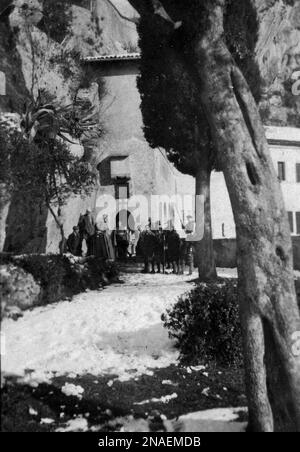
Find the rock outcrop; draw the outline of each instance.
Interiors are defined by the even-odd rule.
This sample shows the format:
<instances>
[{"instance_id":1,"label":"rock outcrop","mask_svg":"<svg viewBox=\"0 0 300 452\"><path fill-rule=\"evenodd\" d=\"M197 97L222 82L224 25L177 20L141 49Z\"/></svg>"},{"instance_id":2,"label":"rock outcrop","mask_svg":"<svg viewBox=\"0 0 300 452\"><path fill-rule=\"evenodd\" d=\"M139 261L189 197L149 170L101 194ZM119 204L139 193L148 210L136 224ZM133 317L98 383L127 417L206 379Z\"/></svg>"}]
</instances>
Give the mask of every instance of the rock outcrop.
<instances>
[{"instance_id":1,"label":"rock outcrop","mask_svg":"<svg viewBox=\"0 0 300 452\"><path fill-rule=\"evenodd\" d=\"M253 0L255 6L258 14L259 24L259 33L256 51L257 60L263 81L263 87L262 100L260 104L260 108L263 120L266 125L300 127L300 90L297 96L293 87L300 76L300 2L295 2L288 0Z\"/></svg>"}]
</instances>

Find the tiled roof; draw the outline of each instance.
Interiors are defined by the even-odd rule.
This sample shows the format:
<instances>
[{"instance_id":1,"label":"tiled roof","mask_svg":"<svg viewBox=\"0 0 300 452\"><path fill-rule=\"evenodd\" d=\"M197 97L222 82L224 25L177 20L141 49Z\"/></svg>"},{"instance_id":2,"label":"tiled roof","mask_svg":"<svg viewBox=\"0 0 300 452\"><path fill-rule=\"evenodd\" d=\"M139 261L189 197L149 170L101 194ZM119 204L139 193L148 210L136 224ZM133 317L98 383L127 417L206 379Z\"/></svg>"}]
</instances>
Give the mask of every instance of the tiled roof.
<instances>
[{"instance_id":1,"label":"tiled roof","mask_svg":"<svg viewBox=\"0 0 300 452\"><path fill-rule=\"evenodd\" d=\"M112 62L125 61L140 60L141 56L140 53L127 53L127 54L107 55L99 55L88 57L83 58L84 63L85 62Z\"/></svg>"}]
</instances>

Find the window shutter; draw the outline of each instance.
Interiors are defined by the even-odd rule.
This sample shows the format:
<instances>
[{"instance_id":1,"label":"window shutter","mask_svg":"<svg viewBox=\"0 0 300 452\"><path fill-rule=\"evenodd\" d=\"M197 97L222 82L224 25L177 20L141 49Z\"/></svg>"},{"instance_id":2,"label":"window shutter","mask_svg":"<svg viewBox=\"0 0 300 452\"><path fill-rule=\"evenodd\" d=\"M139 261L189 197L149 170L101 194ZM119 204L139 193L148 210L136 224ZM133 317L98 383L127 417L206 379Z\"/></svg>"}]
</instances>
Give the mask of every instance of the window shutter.
<instances>
[{"instance_id":1,"label":"window shutter","mask_svg":"<svg viewBox=\"0 0 300 452\"><path fill-rule=\"evenodd\" d=\"M296 230L298 235L300 235L300 212L296 212Z\"/></svg>"},{"instance_id":2,"label":"window shutter","mask_svg":"<svg viewBox=\"0 0 300 452\"><path fill-rule=\"evenodd\" d=\"M286 179L285 162L278 162L278 177L280 181L285 181Z\"/></svg>"},{"instance_id":3,"label":"window shutter","mask_svg":"<svg viewBox=\"0 0 300 452\"><path fill-rule=\"evenodd\" d=\"M293 212L288 212L288 216L290 227L291 233L294 233L294 229L293 216Z\"/></svg>"}]
</instances>

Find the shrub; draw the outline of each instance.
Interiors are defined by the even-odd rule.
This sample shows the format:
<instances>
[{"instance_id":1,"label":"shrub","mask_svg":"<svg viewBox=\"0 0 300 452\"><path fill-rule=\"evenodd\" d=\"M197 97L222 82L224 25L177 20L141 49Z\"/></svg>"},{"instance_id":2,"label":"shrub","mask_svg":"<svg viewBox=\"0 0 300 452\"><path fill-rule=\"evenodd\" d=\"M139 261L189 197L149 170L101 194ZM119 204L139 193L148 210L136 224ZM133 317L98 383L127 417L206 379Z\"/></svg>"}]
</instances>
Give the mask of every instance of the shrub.
<instances>
[{"instance_id":1,"label":"shrub","mask_svg":"<svg viewBox=\"0 0 300 452\"><path fill-rule=\"evenodd\" d=\"M206 361L211 361L221 366L242 365L243 360L242 353L242 342L237 295L237 280L225 280L217 283L200 284L190 292L180 297L176 305L162 316L163 324L169 331L169 337L176 339L176 345L180 352L180 359L183 364L197 364ZM298 304L300 310L300 278L295 282Z\"/></svg>"},{"instance_id":2,"label":"shrub","mask_svg":"<svg viewBox=\"0 0 300 452\"><path fill-rule=\"evenodd\" d=\"M3 253L0 257L0 264L3 266L13 265L20 268L33 276L34 280L39 284L41 290L39 296L38 305L45 305L57 302L67 297L70 297L87 289L96 290L107 284L114 281L118 275L118 268L114 262L107 262L102 259L93 257L83 258L78 258L71 255L30 255L14 256Z\"/></svg>"},{"instance_id":3,"label":"shrub","mask_svg":"<svg viewBox=\"0 0 300 452\"><path fill-rule=\"evenodd\" d=\"M199 362L212 361L219 365L225 366L234 365L242 365L242 360L241 331L237 298L237 285L236 281L227 280L223 282L204 284L200 284L190 292L181 297L173 308L169 310L162 317L165 326L169 331L169 336L176 339L176 345L180 352L180 360L185 364L199 364Z\"/></svg>"}]
</instances>

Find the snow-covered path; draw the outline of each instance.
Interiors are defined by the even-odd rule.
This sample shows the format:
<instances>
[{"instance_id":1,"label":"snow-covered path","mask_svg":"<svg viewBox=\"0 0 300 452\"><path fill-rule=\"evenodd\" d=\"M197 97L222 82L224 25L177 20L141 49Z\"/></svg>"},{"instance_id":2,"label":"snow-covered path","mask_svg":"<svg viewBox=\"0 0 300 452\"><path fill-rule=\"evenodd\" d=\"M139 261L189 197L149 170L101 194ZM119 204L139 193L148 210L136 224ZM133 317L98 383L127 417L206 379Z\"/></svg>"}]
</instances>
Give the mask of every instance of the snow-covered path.
<instances>
[{"instance_id":1,"label":"snow-covered path","mask_svg":"<svg viewBox=\"0 0 300 452\"><path fill-rule=\"evenodd\" d=\"M25 376L28 381L46 381L55 375L108 375L115 376L124 381L142 374L151 374L151 369L169 366L177 360L177 353L161 322L161 315L179 296L192 288L191 277L179 277L175 275L154 275L128 274L121 277L124 283L111 286L102 291L91 291L76 296L71 302L66 301L25 312L24 317L15 322L11 320L4 320L1 331L5 334L6 350L2 359L2 371L6 374Z\"/></svg>"}]
</instances>

